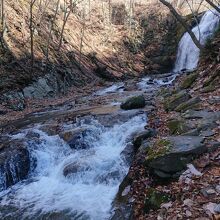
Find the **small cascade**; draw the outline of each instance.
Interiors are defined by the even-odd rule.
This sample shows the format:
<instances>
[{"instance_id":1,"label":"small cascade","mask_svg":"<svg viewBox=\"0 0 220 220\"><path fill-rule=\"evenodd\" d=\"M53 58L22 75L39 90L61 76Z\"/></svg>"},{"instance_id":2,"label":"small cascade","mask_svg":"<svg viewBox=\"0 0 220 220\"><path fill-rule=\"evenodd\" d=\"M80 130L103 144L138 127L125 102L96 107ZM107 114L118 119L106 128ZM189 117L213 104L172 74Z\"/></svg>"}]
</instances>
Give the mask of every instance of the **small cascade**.
<instances>
[{"instance_id":1,"label":"small cascade","mask_svg":"<svg viewBox=\"0 0 220 220\"><path fill-rule=\"evenodd\" d=\"M84 132L81 140L87 146L80 149L73 148L57 135L51 136L41 131L39 126L29 130L39 138L27 142L30 153L32 171L28 179L0 192L0 219L86 219L101 220L109 218L112 202L117 192L119 185L128 171L129 165L122 154L130 142L132 134L143 130L146 123L146 114L139 113L130 117L125 121L116 123L111 127L107 127L92 117L83 118L78 120L75 124L68 124L63 126L66 132L72 129L82 131L85 129L89 132ZM25 129L20 136L26 136L27 131Z\"/></svg>"},{"instance_id":2,"label":"small cascade","mask_svg":"<svg viewBox=\"0 0 220 220\"><path fill-rule=\"evenodd\" d=\"M177 58L174 69L173 71L177 73L177 72L181 72L183 70L192 70L196 68L199 60L200 51L194 43L191 38L189 34L186 32L183 36L179 43L178 49ZM218 26L220 19L220 15L215 11L207 11L203 16L199 24L195 27L192 30L195 35L202 45L205 45L206 42L209 37L211 37Z\"/></svg>"}]
</instances>

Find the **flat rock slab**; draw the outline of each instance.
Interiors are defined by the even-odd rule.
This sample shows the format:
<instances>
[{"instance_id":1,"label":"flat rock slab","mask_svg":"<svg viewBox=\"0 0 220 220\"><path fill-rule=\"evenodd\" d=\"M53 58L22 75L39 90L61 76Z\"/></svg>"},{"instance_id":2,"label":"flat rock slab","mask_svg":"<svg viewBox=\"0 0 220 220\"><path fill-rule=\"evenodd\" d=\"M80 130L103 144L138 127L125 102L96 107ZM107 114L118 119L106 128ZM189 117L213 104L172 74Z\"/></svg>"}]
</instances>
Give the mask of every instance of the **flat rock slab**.
<instances>
[{"instance_id":1,"label":"flat rock slab","mask_svg":"<svg viewBox=\"0 0 220 220\"><path fill-rule=\"evenodd\" d=\"M146 157L147 166L149 166L153 171L156 175L162 178L166 178L178 175L177 173L180 172L185 169L188 163L192 161L193 158L205 152L206 152L207 148L206 147L203 143L203 137L193 136L172 136L165 139L169 142L169 150L161 156L161 155L152 159L152 157L149 161ZM155 147L157 146L152 146Z\"/></svg>"},{"instance_id":2,"label":"flat rock slab","mask_svg":"<svg viewBox=\"0 0 220 220\"><path fill-rule=\"evenodd\" d=\"M203 149L203 137L193 136L173 136L166 138L171 142L172 146L172 149L171 147L170 153L178 153L182 154L189 153L199 153L201 146Z\"/></svg>"},{"instance_id":3,"label":"flat rock slab","mask_svg":"<svg viewBox=\"0 0 220 220\"><path fill-rule=\"evenodd\" d=\"M220 119L220 111L216 112L206 111L208 110L197 111L193 110L189 110L183 114L183 117L187 119L203 119L216 120Z\"/></svg>"}]
</instances>

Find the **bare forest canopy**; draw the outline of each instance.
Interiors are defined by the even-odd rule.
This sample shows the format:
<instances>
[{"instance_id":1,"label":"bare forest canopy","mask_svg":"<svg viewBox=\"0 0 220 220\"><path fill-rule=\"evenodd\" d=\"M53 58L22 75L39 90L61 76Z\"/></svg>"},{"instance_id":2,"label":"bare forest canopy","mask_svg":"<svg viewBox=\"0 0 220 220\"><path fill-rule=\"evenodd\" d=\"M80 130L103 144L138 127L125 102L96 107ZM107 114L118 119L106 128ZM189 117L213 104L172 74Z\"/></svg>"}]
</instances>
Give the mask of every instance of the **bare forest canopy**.
<instances>
[{"instance_id":1,"label":"bare forest canopy","mask_svg":"<svg viewBox=\"0 0 220 220\"><path fill-rule=\"evenodd\" d=\"M137 75L145 70L149 71L157 66L148 58L148 54L154 54L158 49L158 44L165 35L169 32L172 27L174 19L167 7L162 4L167 1L152 0L148 1L140 0L34 0L0 0L0 38L1 48L0 52L1 72L1 80L15 81L20 77L17 72L22 71L23 75L19 81L30 80L34 77L43 74L47 71L57 67L66 68L78 68L74 77L81 77L85 79L93 80L93 69L96 72L105 72L106 68L111 73L110 76L120 77L124 75ZM191 1L185 0L175 0L171 2L174 10L179 15L177 19L181 18L184 24L184 16L188 13L195 15L209 8L218 7L219 1L202 0ZM9 78L10 72L13 72L13 77ZM1 90L5 85L0 85ZM149 68L150 65L155 67Z\"/></svg>"}]
</instances>

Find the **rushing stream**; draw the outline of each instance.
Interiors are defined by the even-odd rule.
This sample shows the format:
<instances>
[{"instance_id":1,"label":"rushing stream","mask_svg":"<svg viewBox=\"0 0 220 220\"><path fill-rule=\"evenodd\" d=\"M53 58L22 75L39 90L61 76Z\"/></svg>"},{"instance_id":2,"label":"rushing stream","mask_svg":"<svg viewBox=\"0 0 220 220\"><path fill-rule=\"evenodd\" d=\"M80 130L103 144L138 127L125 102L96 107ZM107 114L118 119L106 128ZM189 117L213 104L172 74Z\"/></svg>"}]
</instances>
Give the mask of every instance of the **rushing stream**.
<instances>
[{"instance_id":1,"label":"rushing stream","mask_svg":"<svg viewBox=\"0 0 220 220\"><path fill-rule=\"evenodd\" d=\"M50 136L42 130L42 124L38 124L23 130L16 134L11 136L12 139L26 140L26 144L27 148L30 153L31 163L31 168L28 178L0 192L0 219L24 220L41 219L84 219L101 220L108 219L111 214L112 203L118 190L118 187L127 173L129 168L129 164L126 158L126 148L131 142L132 135L143 130L147 119L146 114L141 111L132 110L124 113L124 117L120 116L114 121L109 113L108 123L104 122L98 117L88 116L80 117L74 122L62 124L62 132L74 131L82 133L75 139L75 145L71 147L71 142L66 142L58 134ZM196 68L199 57L199 51L193 43L187 32L180 41L175 70L176 73L183 69L192 69ZM172 83L177 74L170 74L165 77L156 79L148 77L143 79L136 84L136 90L129 94L144 93L150 95L161 86L166 86ZM204 44L206 39L210 36L217 25L220 18L211 12L206 12L199 25L201 43ZM124 83L118 83L97 92L92 95L93 98L100 97L107 99L109 94L113 94L126 98L127 94L124 90ZM199 37L198 27L194 27L193 32ZM0 185L4 186L4 178L0 178ZM118 100L110 100L110 104L114 101L118 104ZM16 171L11 170L16 174Z\"/></svg>"},{"instance_id":2,"label":"rushing stream","mask_svg":"<svg viewBox=\"0 0 220 220\"><path fill-rule=\"evenodd\" d=\"M85 128L87 132L82 141L86 148L74 150L57 135L53 136L49 136L38 128L30 129L39 136L38 141L29 141L28 146L32 159L37 166L31 174L29 179L18 184L6 191L2 191L0 195L1 199L0 205L1 209L0 219L31 219L42 218L52 213L62 213L63 216L73 219L106 219L109 215L111 204L117 192L120 183L128 171L129 166L121 153L129 141L129 136L135 132L143 130L146 120L146 116L142 114L132 117L125 122L116 124L112 127L105 127L93 118L81 119L75 124L65 126L65 129L74 129ZM24 138L28 130L25 130L12 138ZM70 165L70 169L65 174L64 170Z\"/></svg>"}]
</instances>

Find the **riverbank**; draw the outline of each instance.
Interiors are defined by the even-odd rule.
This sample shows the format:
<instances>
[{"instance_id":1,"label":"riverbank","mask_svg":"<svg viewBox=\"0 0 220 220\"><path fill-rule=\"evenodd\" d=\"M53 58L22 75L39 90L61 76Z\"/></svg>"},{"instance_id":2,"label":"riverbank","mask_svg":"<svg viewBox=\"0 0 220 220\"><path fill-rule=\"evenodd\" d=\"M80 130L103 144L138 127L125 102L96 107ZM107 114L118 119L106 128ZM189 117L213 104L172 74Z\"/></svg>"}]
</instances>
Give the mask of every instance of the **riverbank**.
<instances>
[{"instance_id":1,"label":"riverbank","mask_svg":"<svg viewBox=\"0 0 220 220\"><path fill-rule=\"evenodd\" d=\"M76 134L68 131L69 125L77 123L77 119L84 118L89 123L91 117L97 119L106 129L110 127L114 126L118 123L123 125L130 118L143 113L147 115L149 119L144 121L142 127L147 124L145 134L141 140L144 140L141 145L138 140L131 151L129 145L123 150L123 154L130 162L132 159L133 151L139 150L127 176L123 182L126 185L118 188L123 195L121 201L129 201L128 206L123 209L127 213L133 213L134 219L155 219L162 213L164 218L173 219L173 215L186 217L186 210L188 215L193 212L192 219L196 219L200 215L208 218L212 215L206 213L204 207L219 203L218 198L218 178L212 177L213 174L218 176L219 168L219 150L214 148L219 147L219 118L219 83L214 91L201 93L208 81L215 81L215 71L208 75L200 67L199 72L195 72L182 75L176 79L175 83L171 88L169 85L159 89L159 84L169 84L169 76L152 80L148 78L140 80L132 80L122 84L115 84L104 89L98 90L89 95L84 98L80 97L81 103L77 103L73 106L68 100L65 104L54 109L50 109L44 112L34 113L15 123L16 126L7 130L11 136L19 137L19 133L24 129L31 129L39 128L49 136L42 135L47 141L54 138L58 141L54 135L58 135L63 139L67 141ZM154 176L158 174L158 168L150 167L146 163L148 155L147 151L150 145L154 146L160 140L169 136L180 137L179 142L183 142L186 140L185 136L189 136L192 140L199 138L199 146L193 146L196 148L202 149L202 151L190 152L189 155L193 155L197 160L190 159L189 163L193 163L196 170L190 165L186 183L183 175L181 182L176 181L181 172L175 170L170 173L163 170L160 174L167 174L162 179ZM126 97L131 97L144 94L146 107L133 114L133 112L120 110L119 104L124 102ZM166 208L160 208L160 204L156 204L156 209L146 200L149 194L149 190L155 197L158 191L166 194L166 201L162 200ZM24 139L33 146L40 147L42 142L41 138L34 129L34 133L27 133ZM27 155L27 152L20 151L24 146L17 142L11 155L16 154L16 149L19 154ZM190 209L186 209L187 205L183 204L182 198L184 198L185 203L193 201ZM203 196L203 191L210 186L211 190L207 189L211 196ZM196 197L200 200L201 192L203 197L201 203L194 201ZM17 127L20 122L25 122L21 130ZM29 158L27 161L22 160L26 165L30 166ZM121 219L116 210L115 219ZM215 65L212 70L218 70L218 65ZM115 178L114 172L108 178ZM10 148L1 148L2 152L8 152L4 150ZM66 213L58 214L62 216L68 216ZM156 159L163 155L159 151L159 157L156 156ZM188 169L185 165L180 170ZM205 153L198 158L197 154ZM178 187L182 187L183 191L180 192ZM206 149L207 143L212 145ZM73 167L74 173L79 171ZM23 178L27 178L28 170ZM156 132L148 133L149 129ZM163 151L166 156L170 153ZM145 138L150 136L154 137L147 139ZM4 144L9 140L3 140ZM170 121L173 126L169 127ZM131 210L131 203L133 208L133 212ZM81 128L77 131L81 132ZM44 146L44 150L48 149ZM59 169L63 169L62 165ZM10 207L8 211L10 214Z\"/></svg>"},{"instance_id":2,"label":"riverbank","mask_svg":"<svg viewBox=\"0 0 220 220\"><path fill-rule=\"evenodd\" d=\"M161 89L155 98L155 110L149 116L148 129L154 129L157 134L155 137L147 138L143 138L136 157L122 186L120 199L124 202L122 206L118 205L118 212L123 216L128 209L131 214L131 219L201 219L219 219L219 215L220 193L219 189L220 163L220 94L219 79L219 64L215 63L210 64L210 68L207 68L207 63L203 58L198 70L193 72L181 75L175 82L171 88Z\"/></svg>"}]
</instances>

